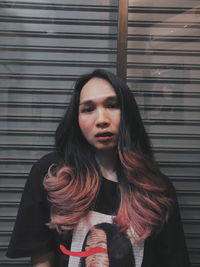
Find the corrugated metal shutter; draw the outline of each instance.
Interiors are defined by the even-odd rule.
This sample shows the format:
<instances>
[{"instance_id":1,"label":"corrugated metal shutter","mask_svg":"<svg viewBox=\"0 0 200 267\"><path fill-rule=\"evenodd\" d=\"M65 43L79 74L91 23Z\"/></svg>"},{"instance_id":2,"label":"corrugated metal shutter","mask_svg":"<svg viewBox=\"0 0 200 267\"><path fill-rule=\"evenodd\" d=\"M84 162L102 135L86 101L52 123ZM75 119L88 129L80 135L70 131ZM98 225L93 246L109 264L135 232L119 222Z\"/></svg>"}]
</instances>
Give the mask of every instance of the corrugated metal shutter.
<instances>
[{"instance_id":1,"label":"corrugated metal shutter","mask_svg":"<svg viewBox=\"0 0 200 267\"><path fill-rule=\"evenodd\" d=\"M71 94L73 83L80 74L97 67L104 67L116 73L117 35L117 0L83 0L62 0L56 1L46 0L40 1L0 1L0 8L0 88L1 98L0 117L1 121L0 128L0 162L1 166L0 175L1 180L0 217L0 266L29 266L29 259L11 260L5 258L5 253L9 238L14 222L22 190L30 168L35 160L52 149L54 131ZM192 266L200 266L200 216L199 141L199 99L200 95L199 86L199 9L197 1L177 0L173 1L155 0L135 1L129 0L128 56L127 75L130 86L134 91L144 118L152 139L156 156L164 172L168 174L177 188L186 235L191 258Z\"/></svg>"},{"instance_id":2,"label":"corrugated metal shutter","mask_svg":"<svg viewBox=\"0 0 200 267\"><path fill-rule=\"evenodd\" d=\"M200 72L200 66L199 62L200 50L199 40L200 32L200 16L199 1L173 0L174 1L156 0L151 0L137 1L129 0L128 39L128 57L127 74L128 82L133 90L139 103L146 125L152 139L153 144L156 157L164 173L168 175L172 180L177 190L180 204L183 221L192 264L192 266L200 267L200 155Z\"/></svg>"},{"instance_id":3,"label":"corrugated metal shutter","mask_svg":"<svg viewBox=\"0 0 200 267\"><path fill-rule=\"evenodd\" d=\"M0 117L1 121L0 128L1 139L0 144L0 174L1 178L0 219L0 266L30 266L28 259L11 260L6 258L5 254L17 211L20 198L27 175L33 163L40 157L52 149L54 131L68 103L72 90L74 82L78 76L95 68L106 68L116 73L116 63L118 2L113 0L83 0L63 0L55 1L47 0L39 1L34 0L30 1L0 1L0 88L1 98Z\"/></svg>"}]
</instances>

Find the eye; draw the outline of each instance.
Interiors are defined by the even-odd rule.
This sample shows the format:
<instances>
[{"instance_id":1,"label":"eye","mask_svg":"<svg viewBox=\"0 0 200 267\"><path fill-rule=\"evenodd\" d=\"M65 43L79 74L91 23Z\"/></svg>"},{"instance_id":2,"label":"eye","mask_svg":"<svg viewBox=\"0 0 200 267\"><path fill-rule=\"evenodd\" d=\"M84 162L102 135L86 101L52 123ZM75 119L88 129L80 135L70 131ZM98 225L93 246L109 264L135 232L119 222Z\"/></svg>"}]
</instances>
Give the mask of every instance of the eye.
<instances>
[{"instance_id":1,"label":"eye","mask_svg":"<svg viewBox=\"0 0 200 267\"><path fill-rule=\"evenodd\" d=\"M107 108L119 108L119 104L117 103L111 103L107 105Z\"/></svg>"},{"instance_id":2,"label":"eye","mask_svg":"<svg viewBox=\"0 0 200 267\"><path fill-rule=\"evenodd\" d=\"M89 113L93 111L95 109L92 107L88 107L84 108L80 111L83 113Z\"/></svg>"}]
</instances>

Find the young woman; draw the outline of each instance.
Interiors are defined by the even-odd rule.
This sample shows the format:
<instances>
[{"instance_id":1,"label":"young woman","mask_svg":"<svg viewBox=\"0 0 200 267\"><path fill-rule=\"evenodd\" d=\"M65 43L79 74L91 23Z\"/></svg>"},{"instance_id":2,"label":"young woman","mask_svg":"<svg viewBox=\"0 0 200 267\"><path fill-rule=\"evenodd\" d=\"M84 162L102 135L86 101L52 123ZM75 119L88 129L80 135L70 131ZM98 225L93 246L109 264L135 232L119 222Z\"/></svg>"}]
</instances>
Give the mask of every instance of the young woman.
<instances>
[{"instance_id":1,"label":"young woman","mask_svg":"<svg viewBox=\"0 0 200 267\"><path fill-rule=\"evenodd\" d=\"M15 226L8 250L7 256L12 258L31 256L33 266L39 267L56 266L74 266L100 266L169 267L189 267L189 263L175 190L168 178L161 173L153 158L150 142L144 128L134 96L125 83L113 74L104 70L95 70L94 72L84 75L78 80L68 109L56 131L56 151L43 157L33 166L24 190Z\"/></svg>"}]
</instances>

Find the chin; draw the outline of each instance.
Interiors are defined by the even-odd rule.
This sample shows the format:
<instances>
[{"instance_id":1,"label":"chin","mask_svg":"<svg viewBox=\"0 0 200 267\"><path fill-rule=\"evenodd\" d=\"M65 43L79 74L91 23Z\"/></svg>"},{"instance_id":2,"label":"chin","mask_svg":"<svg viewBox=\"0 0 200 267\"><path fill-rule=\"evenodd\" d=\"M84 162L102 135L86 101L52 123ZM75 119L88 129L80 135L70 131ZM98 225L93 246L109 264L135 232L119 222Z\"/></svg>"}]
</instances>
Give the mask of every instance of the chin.
<instances>
[{"instance_id":1,"label":"chin","mask_svg":"<svg viewBox=\"0 0 200 267\"><path fill-rule=\"evenodd\" d=\"M117 145L104 145L102 146L95 146L95 149L99 151L107 151L117 149Z\"/></svg>"}]
</instances>

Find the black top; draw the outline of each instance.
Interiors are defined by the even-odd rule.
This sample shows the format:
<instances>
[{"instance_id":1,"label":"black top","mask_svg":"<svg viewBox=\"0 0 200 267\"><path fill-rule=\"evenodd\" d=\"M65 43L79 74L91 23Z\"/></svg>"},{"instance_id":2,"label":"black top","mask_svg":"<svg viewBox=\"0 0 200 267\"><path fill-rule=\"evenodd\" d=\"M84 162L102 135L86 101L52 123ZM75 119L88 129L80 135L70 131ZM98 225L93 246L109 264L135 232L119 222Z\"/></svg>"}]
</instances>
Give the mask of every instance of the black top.
<instances>
[{"instance_id":1,"label":"black top","mask_svg":"<svg viewBox=\"0 0 200 267\"><path fill-rule=\"evenodd\" d=\"M20 205L15 225L7 252L7 256L11 258L26 257L36 255L41 255L52 250L55 252L56 261L55 266L60 267L68 266L68 257L61 252L59 247L61 243L63 245L70 250L72 238L72 231L67 232L65 235L59 235L56 230L51 230L44 224L50 221L50 206L47 200L47 193L43 186L43 179L50 165L54 163L60 163L62 160L61 156L57 153L50 153L40 159L32 168L25 186ZM168 178L165 179L168 184L168 195L173 198L175 202L175 206L172 214L160 233L155 237L149 237L144 244L144 255L142 265L141 267L188 267L190 266L187 252L185 242L175 190ZM94 211L105 214L111 215L116 213L119 202L118 184L102 177L102 182L98 196L94 207Z\"/></svg>"}]
</instances>

